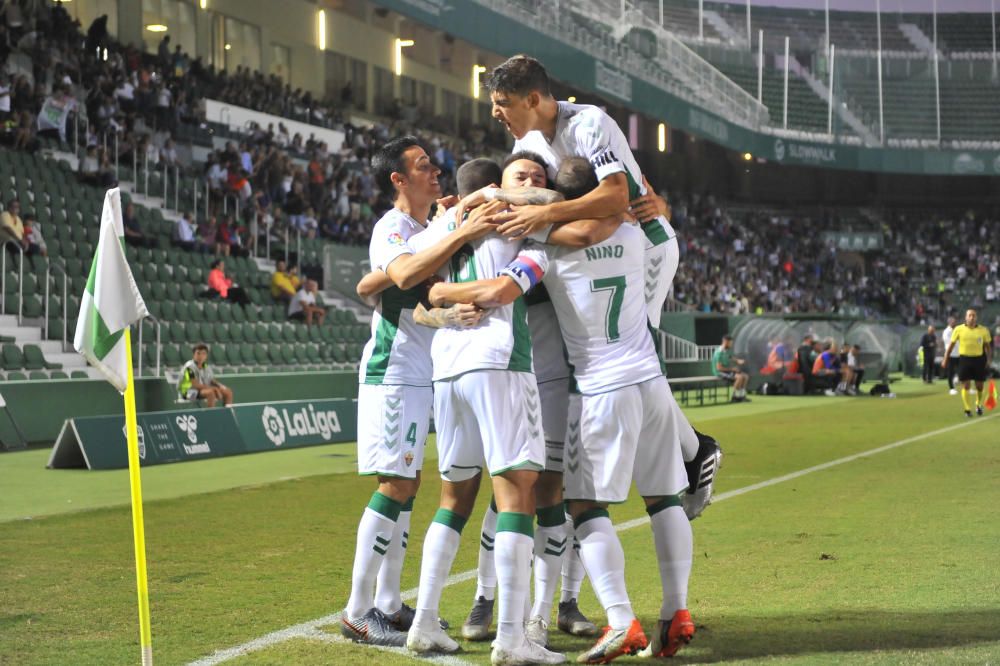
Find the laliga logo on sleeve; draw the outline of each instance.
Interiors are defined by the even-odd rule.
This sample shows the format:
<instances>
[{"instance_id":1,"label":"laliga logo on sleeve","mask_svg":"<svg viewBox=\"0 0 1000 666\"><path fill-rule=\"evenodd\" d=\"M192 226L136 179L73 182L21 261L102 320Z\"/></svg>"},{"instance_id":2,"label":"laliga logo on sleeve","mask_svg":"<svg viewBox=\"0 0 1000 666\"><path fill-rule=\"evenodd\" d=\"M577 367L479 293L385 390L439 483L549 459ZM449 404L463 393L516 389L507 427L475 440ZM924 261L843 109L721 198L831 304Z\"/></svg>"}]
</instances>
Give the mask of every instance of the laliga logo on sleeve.
<instances>
[{"instance_id":1,"label":"laliga logo on sleeve","mask_svg":"<svg viewBox=\"0 0 1000 666\"><path fill-rule=\"evenodd\" d=\"M271 406L266 406L262 413L262 421L265 433L268 438L276 446L281 446L285 440L285 427L277 410Z\"/></svg>"},{"instance_id":2,"label":"laliga logo on sleeve","mask_svg":"<svg viewBox=\"0 0 1000 666\"><path fill-rule=\"evenodd\" d=\"M189 414L185 414L179 416L175 419L177 426L186 433L188 438L192 444L197 443L197 433L196 433L198 425L196 417Z\"/></svg>"}]
</instances>

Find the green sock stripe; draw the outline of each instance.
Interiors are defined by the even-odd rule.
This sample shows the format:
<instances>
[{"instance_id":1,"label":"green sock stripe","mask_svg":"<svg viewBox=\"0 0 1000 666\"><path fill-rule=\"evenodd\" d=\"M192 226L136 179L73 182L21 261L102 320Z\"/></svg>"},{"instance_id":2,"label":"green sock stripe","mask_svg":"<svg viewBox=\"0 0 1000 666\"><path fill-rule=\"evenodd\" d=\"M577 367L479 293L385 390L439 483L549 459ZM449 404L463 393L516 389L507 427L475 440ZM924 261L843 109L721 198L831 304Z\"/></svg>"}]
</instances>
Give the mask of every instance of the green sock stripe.
<instances>
[{"instance_id":1,"label":"green sock stripe","mask_svg":"<svg viewBox=\"0 0 1000 666\"><path fill-rule=\"evenodd\" d=\"M542 507L536 509L537 520L540 527L556 527L565 524L565 514L562 503L548 507Z\"/></svg>"},{"instance_id":2,"label":"green sock stripe","mask_svg":"<svg viewBox=\"0 0 1000 666\"><path fill-rule=\"evenodd\" d=\"M415 497L411 497L402 505L401 512L412 512L414 503Z\"/></svg>"},{"instance_id":3,"label":"green sock stripe","mask_svg":"<svg viewBox=\"0 0 1000 666\"><path fill-rule=\"evenodd\" d=\"M574 528L579 528L583 523L596 518L610 518L607 509L601 508L593 508L582 513L573 519Z\"/></svg>"},{"instance_id":4,"label":"green sock stripe","mask_svg":"<svg viewBox=\"0 0 1000 666\"><path fill-rule=\"evenodd\" d=\"M447 509L439 508L434 516L433 521L444 525L454 530L460 535L467 521L467 518L459 515Z\"/></svg>"},{"instance_id":5,"label":"green sock stripe","mask_svg":"<svg viewBox=\"0 0 1000 666\"><path fill-rule=\"evenodd\" d=\"M533 524L533 517L528 514L509 512L499 512L497 522L497 533L502 532L516 532L531 537L534 535Z\"/></svg>"},{"instance_id":6,"label":"green sock stripe","mask_svg":"<svg viewBox=\"0 0 1000 666\"><path fill-rule=\"evenodd\" d=\"M373 495L368 505L369 508L376 512L393 521L397 521L403 505L399 502L392 499L376 491Z\"/></svg>"},{"instance_id":7,"label":"green sock stripe","mask_svg":"<svg viewBox=\"0 0 1000 666\"><path fill-rule=\"evenodd\" d=\"M491 496L490 504L490 508L494 513L498 513L497 505L496 504L495 497Z\"/></svg>"},{"instance_id":8,"label":"green sock stripe","mask_svg":"<svg viewBox=\"0 0 1000 666\"><path fill-rule=\"evenodd\" d=\"M646 511L649 516L652 516L667 508L676 507L682 507L682 494L665 496L653 504L646 507Z\"/></svg>"}]
</instances>

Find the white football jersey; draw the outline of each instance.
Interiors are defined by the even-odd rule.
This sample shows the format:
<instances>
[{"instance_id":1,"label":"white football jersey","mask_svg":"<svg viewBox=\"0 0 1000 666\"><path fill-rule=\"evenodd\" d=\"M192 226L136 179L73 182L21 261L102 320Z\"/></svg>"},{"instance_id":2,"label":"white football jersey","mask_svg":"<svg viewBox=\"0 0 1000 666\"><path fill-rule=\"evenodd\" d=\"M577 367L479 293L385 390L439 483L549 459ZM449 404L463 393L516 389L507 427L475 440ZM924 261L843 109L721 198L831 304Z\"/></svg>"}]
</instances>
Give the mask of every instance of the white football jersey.
<instances>
[{"instance_id":1,"label":"white football jersey","mask_svg":"<svg viewBox=\"0 0 1000 666\"><path fill-rule=\"evenodd\" d=\"M525 292L541 279L546 286L556 312L573 375L582 394L597 394L642 382L662 374L647 322L643 268L643 234L632 225L622 224L614 234L602 243L583 249L570 249L538 244L527 244L502 273L517 281Z\"/></svg>"},{"instance_id":2,"label":"white football jersey","mask_svg":"<svg viewBox=\"0 0 1000 666\"><path fill-rule=\"evenodd\" d=\"M360 364L359 383L422 386L430 386L432 373L430 350L434 329L418 325L413 321L413 311L426 293L421 285L404 291L394 286L382 292L371 322L371 337L365 346ZM373 229L369 252L372 270L385 270L398 256L415 253L408 241L426 227L400 210L393 208L378 221Z\"/></svg>"},{"instance_id":3,"label":"white football jersey","mask_svg":"<svg viewBox=\"0 0 1000 666\"><path fill-rule=\"evenodd\" d=\"M458 329L446 328L438 330L431 345L434 381L445 380L473 370L498 369L532 373L532 356L531 339L526 319L526 305L522 296L512 303L492 310L475 327ZM521 241L511 241L493 234L461 247L439 273L447 282L466 282L497 277L502 269L516 257L523 244ZM419 250L435 243L456 228L453 209L435 221L413 241L415 249Z\"/></svg>"},{"instance_id":4,"label":"white football jersey","mask_svg":"<svg viewBox=\"0 0 1000 666\"><path fill-rule=\"evenodd\" d=\"M533 370L539 384L551 381L568 379L570 373L556 312L544 284L538 284L523 296L527 306L527 318L532 344Z\"/></svg>"}]
</instances>

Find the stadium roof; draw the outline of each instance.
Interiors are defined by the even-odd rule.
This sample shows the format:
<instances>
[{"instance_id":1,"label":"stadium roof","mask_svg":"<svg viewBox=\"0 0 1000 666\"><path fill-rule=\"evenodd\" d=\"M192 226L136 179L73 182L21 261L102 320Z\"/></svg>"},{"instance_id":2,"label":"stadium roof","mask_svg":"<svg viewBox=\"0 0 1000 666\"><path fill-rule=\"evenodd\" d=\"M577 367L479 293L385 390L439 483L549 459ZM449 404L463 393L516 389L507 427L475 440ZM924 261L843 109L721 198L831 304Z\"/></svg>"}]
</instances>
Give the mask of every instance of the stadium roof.
<instances>
[{"instance_id":1,"label":"stadium roof","mask_svg":"<svg viewBox=\"0 0 1000 666\"><path fill-rule=\"evenodd\" d=\"M883 13L897 12L902 13L932 13L934 6L934 0L881 0L881 9ZM941 13L974 12L991 12L991 0L937 0L937 11ZM825 0L751 0L751 7L771 7L818 10L824 10ZM829 8L834 11L867 11L874 12L876 0L829 0ZM729 4L744 4L746 0L707 0L708 3Z\"/></svg>"}]
</instances>

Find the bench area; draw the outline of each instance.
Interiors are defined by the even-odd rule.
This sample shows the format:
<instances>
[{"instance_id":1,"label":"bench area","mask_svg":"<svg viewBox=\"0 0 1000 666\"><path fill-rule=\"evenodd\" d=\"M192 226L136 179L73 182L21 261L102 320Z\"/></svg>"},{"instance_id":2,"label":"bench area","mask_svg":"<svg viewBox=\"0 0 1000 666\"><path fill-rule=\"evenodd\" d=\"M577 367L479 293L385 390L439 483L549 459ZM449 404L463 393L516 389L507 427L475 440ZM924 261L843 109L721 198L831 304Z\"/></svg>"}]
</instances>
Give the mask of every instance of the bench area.
<instances>
[{"instance_id":1,"label":"bench area","mask_svg":"<svg viewBox=\"0 0 1000 666\"><path fill-rule=\"evenodd\" d=\"M730 384L713 375L689 377L668 378L671 389L678 402L682 406L692 406L696 404L700 406L707 404L716 404L730 401Z\"/></svg>"}]
</instances>

